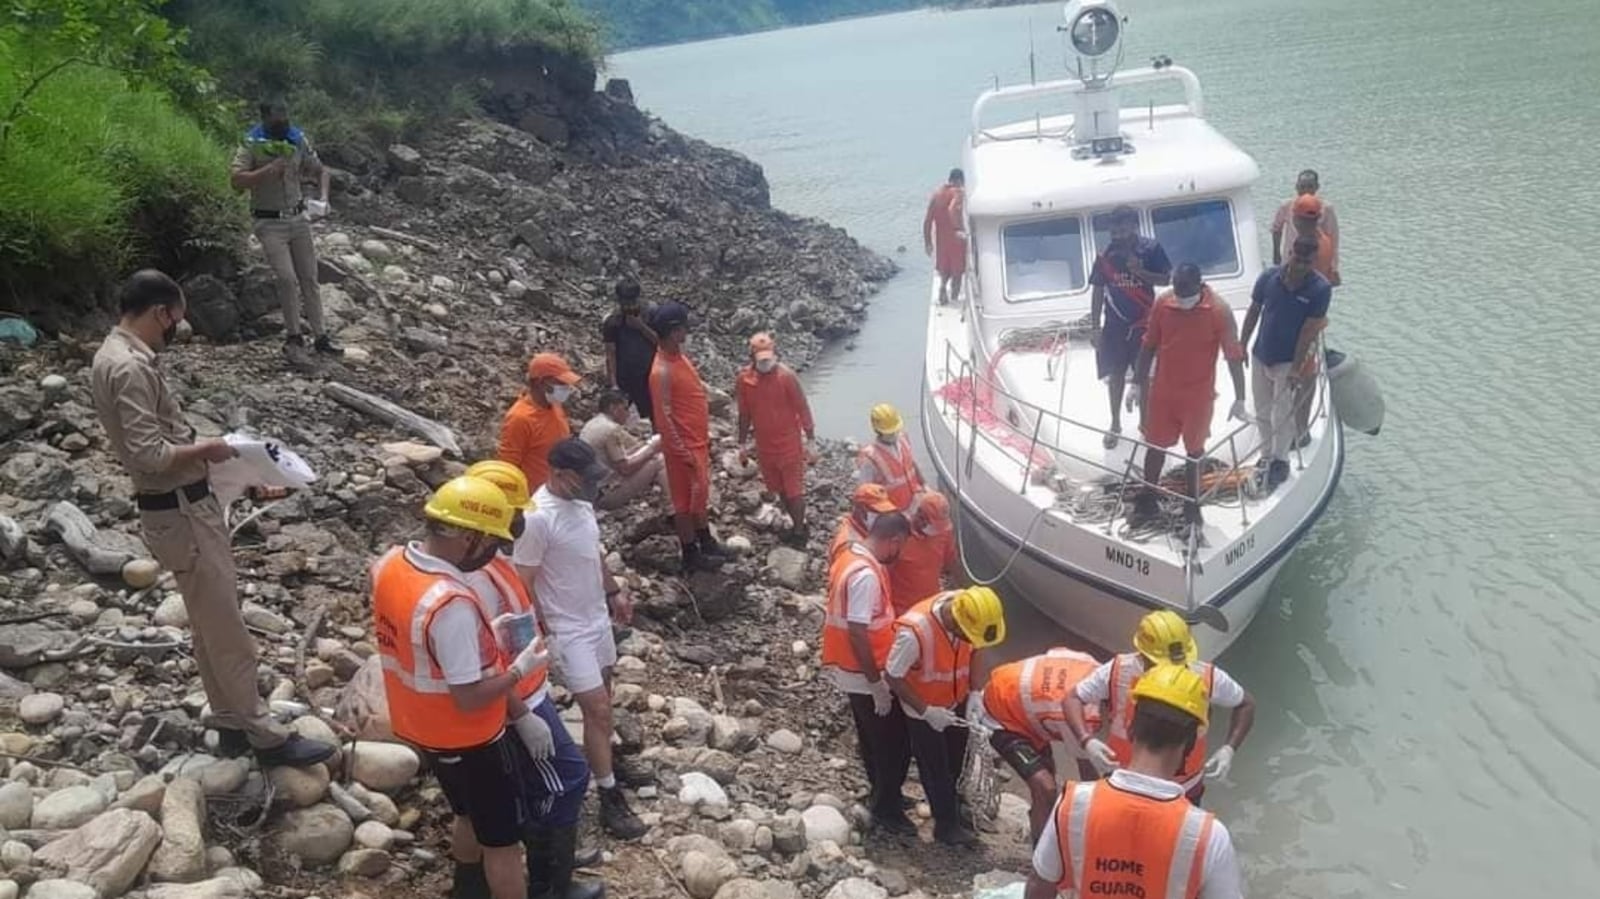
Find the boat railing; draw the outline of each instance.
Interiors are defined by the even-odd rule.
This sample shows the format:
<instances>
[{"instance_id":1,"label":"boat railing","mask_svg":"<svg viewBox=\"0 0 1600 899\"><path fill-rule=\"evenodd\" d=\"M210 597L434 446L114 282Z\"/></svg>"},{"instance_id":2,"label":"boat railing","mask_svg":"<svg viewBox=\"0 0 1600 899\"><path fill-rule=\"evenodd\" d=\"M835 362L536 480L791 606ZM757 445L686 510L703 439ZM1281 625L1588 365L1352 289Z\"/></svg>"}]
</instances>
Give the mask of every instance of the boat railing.
<instances>
[{"instance_id":1,"label":"boat railing","mask_svg":"<svg viewBox=\"0 0 1600 899\"><path fill-rule=\"evenodd\" d=\"M1006 139L987 132L983 126L983 114L990 105L998 102L1036 99L1077 94L1089 88L1083 80L1071 78L1033 84L1010 85L985 91L975 100L971 113L971 143L975 146L983 141ZM1204 98L1198 77L1190 70L1181 66L1169 66L1159 69L1147 67L1115 73L1110 84L1116 88L1175 81L1182 87L1188 112L1197 117L1204 117Z\"/></svg>"},{"instance_id":2,"label":"boat railing","mask_svg":"<svg viewBox=\"0 0 1600 899\"><path fill-rule=\"evenodd\" d=\"M1103 458L1089 457L1060 444L1062 429L1083 431L1100 440L1113 433L1097 425L1073 419L1018 396L981 371L972 358L946 341L944 375L967 387L953 400L948 391L935 388L946 414L955 409L957 452L961 451L960 423L964 417L971 429L963 459L958 461L970 478L976 459L976 448L979 438L1005 455L1022 455L1022 474L1017 492L1025 493L1042 466L1039 452L1065 459L1116 478L1121 488L1115 492L1115 505L1104 524L1109 535L1123 512L1129 486L1140 486L1181 501L1190 499L1187 494L1144 479L1140 448L1172 454L1171 448L1156 447L1139 437L1118 433L1113 436L1134 446L1123 466L1109 467ZM1196 497L1200 505L1234 505L1225 495L1237 495L1242 524L1248 526L1250 520L1244 480L1261 456L1262 443L1257 439L1245 444L1245 435L1254 425L1248 420L1236 424L1207 447L1205 457L1226 464L1226 470L1209 474L1210 485ZM1325 416L1328 391L1325 366L1319 366L1314 390L1307 392L1300 402L1314 403L1312 421ZM1294 448L1296 467L1305 468L1301 447ZM983 425L990 420L1004 429L998 435ZM1046 427L1058 436L1047 440ZM1019 411L1033 421L1022 423ZM1314 351L1321 355L1320 341Z\"/></svg>"}]
</instances>

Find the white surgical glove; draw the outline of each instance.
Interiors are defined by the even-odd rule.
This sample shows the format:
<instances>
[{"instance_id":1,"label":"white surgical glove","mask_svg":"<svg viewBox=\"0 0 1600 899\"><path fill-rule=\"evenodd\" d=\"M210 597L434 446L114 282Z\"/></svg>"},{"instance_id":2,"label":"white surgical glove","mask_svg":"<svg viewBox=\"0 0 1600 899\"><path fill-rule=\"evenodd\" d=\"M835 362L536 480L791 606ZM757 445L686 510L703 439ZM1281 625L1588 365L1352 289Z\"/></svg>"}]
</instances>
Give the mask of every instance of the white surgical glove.
<instances>
[{"instance_id":1,"label":"white surgical glove","mask_svg":"<svg viewBox=\"0 0 1600 899\"><path fill-rule=\"evenodd\" d=\"M542 718L531 712L514 720L513 724L517 734L534 760L543 760L551 757L554 752L554 739L550 727Z\"/></svg>"},{"instance_id":2,"label":"white surgical glove","mask_svg":"<svg viewBox=\"0 0 1600 899\"><path fill-rule=\"evenodd\" d=\"M1236 400L1231 404L1228 416L1229 419L1236 420L1243 422L1248 421L1245 403L1241 400Z\"/></svg>"},{"instance_id":3,"label":"white surgical glove","mask_svg":"<svg viewBox=\"0 0 1600 899\"><path fill-rule=\"evenodd\" d=\"M881 678L868 684L874 701L874 713L879 716L886 716L890 713L893 703L893 694L885 679Z\"/></svg>"},{"instance_id":4,"label":"white surgical glove","mask_svg":"<svg viewBox=\"0 0 1600 899\"><path fill-rule=\"evenodd\" d=\"M1226 777L1231 768L1235 750L1231 745L1224 745L1213 754L1207 762L1204 769L1205 778L1218 779Z\"/></svg>"},{"instance_id":5,"label":"white surgical glove","mask_svg":"<svg viewBox=\"0 0 1600 899\"><path fill-rule=\"evenodd\" d=\"M930 706L923 712L923 721L937 732L942 732L954 723L955 717L948 709L937 706Z\"/></svg>"},{"instance_id":6,"label":"white surgical glove","mask_svg":"<svg viewBox=\"0 0 1600 899\"><path fill-rule=\"evenodd\" d=\"M525 677L536 668L547 663L548 659L548 652L544 640L537 636L529 645L519 652L509 667L519 681Z\"/></svg>"},{"instance_id":7,"label":"white surgical glove","mask_svg":"<svg viewBox=\"0 0 1600 899\"><path fill-rule=\"evenodd\" d=\"M1091 738L1084 743L1085 750L1092 763L1103 773L1107 773L1119 767L1119 761L1115 754L1107 744L1098 738Z\"/></svg>"},{"instance_id":8,"label":"white surgical glove","mask_svg":"<svg viewBox=\"0 0 1600 899\"><path fill-rule=\"evenodd\" d=\"M323 200L307 200L305 204L308 219L315 220L322 218L328 215L329 211L329 203Z\"/></svg>"}]
</instances>

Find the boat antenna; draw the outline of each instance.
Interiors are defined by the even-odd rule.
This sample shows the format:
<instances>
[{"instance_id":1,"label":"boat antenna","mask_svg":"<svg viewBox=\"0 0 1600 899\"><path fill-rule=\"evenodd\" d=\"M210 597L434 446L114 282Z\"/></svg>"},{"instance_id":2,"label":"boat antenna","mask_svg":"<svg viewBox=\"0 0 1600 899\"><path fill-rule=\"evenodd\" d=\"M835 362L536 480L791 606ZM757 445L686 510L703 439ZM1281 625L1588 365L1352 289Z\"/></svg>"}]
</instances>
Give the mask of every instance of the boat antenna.
<instances>
[{"instance_id":1,"label":"boat antenna","mask_svg":"<svg viewBox=\"0 0 1600 899\"><path fill-rule=\"evenodd\" d=\"M1035 47L1033 25L1033 21L1030 15L1028 19L1029 59L1030 85L1036 85L1036 66Z\"/></svg>"}]
</instances>

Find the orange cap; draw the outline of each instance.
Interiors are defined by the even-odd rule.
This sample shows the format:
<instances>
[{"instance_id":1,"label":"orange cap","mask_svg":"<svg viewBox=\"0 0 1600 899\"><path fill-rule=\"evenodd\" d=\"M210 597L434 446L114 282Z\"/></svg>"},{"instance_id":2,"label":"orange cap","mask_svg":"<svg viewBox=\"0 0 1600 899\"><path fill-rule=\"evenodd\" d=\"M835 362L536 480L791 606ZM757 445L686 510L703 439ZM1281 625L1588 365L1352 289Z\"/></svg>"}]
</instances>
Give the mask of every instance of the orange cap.
<instances>
[{"instance_id":1,"label":"orange cap","mask_svg":"<svg viewBox=\"0 0 1600 899\"><path fill-rule=\"evenodd\" d=\"M1320 217L1323 210L1323 203L1315 194L1301 194L1293 202L1292 210L1294 217Z\"/></svg>"},{"instance_id":2,"label":"orange cap","mask_svg":"<svg viewBox=\"0 0 1600 899\"><path fill-rule=\"evenodd\" d=\"M885 487L876 483L867 483L857 487L852 497L853 504L860 509L885 514L899 511L898 507L892 502Z\"/></svg>"},{"instance_id":3,"label":"orange cap","mask_svg":"<svg viewBox=\"0 0 1600 899\"><path fill-rule=\"evenodd\" d=\"M947 522L950 518L950 509L948 501L944 494L930 490L923 493L917 504L917 509L930 520L936 522Z\"/></svg>"},{"instance_id":4,"label":"orange cap","mask_svg":"<svg viewBox=\"0 0 1600 899\"><path fill-rule=\"evenodd\" d=\"M581 377L575 373L561 355L554 353L538 353L529 360L527 372L530 379L555 378L561 383L571 386L581 382Z\"/></svg>"},{"instance_id":5,"label":"orange cap","mask_svg":"<svg viewBox=\"0 0 1600 899\"><path fill-rule=\"evenodd\" d=\"M753 359L757 361L776 358L776 346L775 341L769 333L762 332L750 337L749 346Z\"/></svg>"}]
</instances>

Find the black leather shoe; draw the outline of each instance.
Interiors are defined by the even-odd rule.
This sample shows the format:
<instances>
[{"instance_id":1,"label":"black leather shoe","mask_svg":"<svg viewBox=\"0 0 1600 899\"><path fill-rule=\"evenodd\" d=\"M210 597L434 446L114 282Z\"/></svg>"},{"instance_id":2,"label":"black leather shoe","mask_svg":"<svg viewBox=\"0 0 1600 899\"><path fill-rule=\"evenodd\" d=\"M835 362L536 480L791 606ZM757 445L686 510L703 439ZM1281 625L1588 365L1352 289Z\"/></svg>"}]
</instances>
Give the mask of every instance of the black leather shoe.
<instances>
[{"instance_id":1,"label":"black leather shoe","mask_svg":"<svg viewBox=\"0 0 1600 899\"><path fill-rule=\"evenodd\" d=\"M283 744L269 748L257 748L253 751L258 762L263 768L280 766L293 767L307 767L324 762L333 756L337 751L336 746L304 738L297 734L290 734Z\"/></svg>"},{"instance_id":2,"label":"black leather shoe","mask_svg":"<svg viewBox=\"0 0 1600 899\"><path fill-rule=\"evenodd\" d=\"M915 837L918 833L916 825L903 811L897 814L874 814L871 819L872 827L877 830L894 835Z\"/></svg>"}]
</instances>

